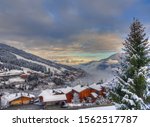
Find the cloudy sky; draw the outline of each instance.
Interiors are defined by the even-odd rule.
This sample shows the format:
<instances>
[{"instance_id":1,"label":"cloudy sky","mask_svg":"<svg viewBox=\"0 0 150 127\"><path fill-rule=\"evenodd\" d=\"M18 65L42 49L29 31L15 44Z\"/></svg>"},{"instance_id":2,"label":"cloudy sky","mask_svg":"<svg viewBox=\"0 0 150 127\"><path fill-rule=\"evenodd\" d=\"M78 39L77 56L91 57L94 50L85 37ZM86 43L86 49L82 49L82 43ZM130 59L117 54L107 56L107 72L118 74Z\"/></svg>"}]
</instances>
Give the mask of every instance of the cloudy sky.
<instances>
[{"instance_id":1,"label":"cloudy sky","mask_svg":"<svg viewBox=\"0 0 150 127\"><path fill-rule=\"evenodd\" d=\"M0 0L0 42L5 43L43 57L49 59L56 60L62 63L69 64L76 64L86 62L93 60L98 60L107 57L112 54L121 51L122 43L128 33L129 26L133 19L133 17L137 18L145 25L147 34L149 34L150 28L150 18L149 14L150 10L150 0Z\"/></svg>"}]
</instances>

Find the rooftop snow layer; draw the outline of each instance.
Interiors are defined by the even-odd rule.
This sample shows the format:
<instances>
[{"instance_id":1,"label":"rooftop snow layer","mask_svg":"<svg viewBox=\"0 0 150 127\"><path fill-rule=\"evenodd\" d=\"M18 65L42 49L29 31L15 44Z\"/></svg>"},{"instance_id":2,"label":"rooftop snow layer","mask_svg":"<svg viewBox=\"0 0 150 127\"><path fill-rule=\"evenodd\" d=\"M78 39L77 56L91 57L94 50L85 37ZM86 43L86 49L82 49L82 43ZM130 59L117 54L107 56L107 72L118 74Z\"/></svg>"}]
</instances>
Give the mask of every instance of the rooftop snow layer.
<instances>
[{"instance_id":1,"label":"rooftop snow layer","mask_svg":"<svg viewBox=\"0 0 150 127\"><path fill-rule=\"evenodd\" d=\"M49 102L60 101L67 100L66 95L65 94L57 95L54 94L53 90L46 90L42 91L42 93L38 96L42 96L43 98L43 102Z\"/></svg>"},{"instance_id":2,"label":"rooftop snow layer","mask_svg":"<svg viewBox=\"0 0 150 127\"><path fill-rule=\"evenodd\" d=\"M10 102L19 98L22 97L34 98L35 96L31 94L25 93L12 93L14 94L3 95L2 98L8 101L9 102Z\"/></svg>"},{"instance_id":3,"label":"rooftop snow layer","mask_svg":"<svg viewBox=\"0 0 150 127\"><path fill-rule=\"evenodd\" d=\"M73 90L75 90L77 92L81 92L87 89L89 87L85 86L78 85L74 87L73 86Z\"/></svg>"},{"instance_id":4,"label":"rooftop snow layer","mask_svg":"<svg viewBox=\"0 0 150 127\"><path fill-rule=\"evenodd\" d=\"M47 90L43 90L39 96L44 96L48 95L49 96L54 94L52 89L45 89Z\"/></svg>"},{"instance_id":5,"label":"rooftop snow layer","mask_svg":"<svg viewBox=\"0 0 150 127\"><path fill-rule=\"evenodd\" d=\"M70 87L65 87L67 88L63 88L55 89L55 91L60 92L66 94L72 91L72 88Z\"/></svg>"},{"instance_id":6,"label":"rooftop snow layer","mask_svg":"<svg viewBox=\"0 0 150 127\"><path fill-rule=\"evenodd\" d=\"M101 85L98 85L94 83L95 84L90 85L89 87L95 90L100 91L101 89Z\"/></svg>"}]
</instances>

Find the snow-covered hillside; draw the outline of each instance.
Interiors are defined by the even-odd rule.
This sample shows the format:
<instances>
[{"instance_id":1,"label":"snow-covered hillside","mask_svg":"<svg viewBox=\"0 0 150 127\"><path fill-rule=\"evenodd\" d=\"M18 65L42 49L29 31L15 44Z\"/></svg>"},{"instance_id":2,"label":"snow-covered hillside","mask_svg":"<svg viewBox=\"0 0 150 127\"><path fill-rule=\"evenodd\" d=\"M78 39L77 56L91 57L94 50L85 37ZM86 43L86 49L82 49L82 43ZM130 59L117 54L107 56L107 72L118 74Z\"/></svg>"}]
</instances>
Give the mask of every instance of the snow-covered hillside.
<instances>
[{"instance_id":1,"label":"snow-covered hillside","mask_svg":"<svg viewBox=\"0 0 150 127\"><path fill-rule=\"evenodd\" d=\"M101 61L94 61L84 64L83 64L76 66L76 68L80 68L84 70L86 73L87 71L87 76L80 79L78 81L80 80L81 82L90 83L95 82L99 82L101 80L108 81L106 80L111 80L113 78L114 74L113 75L114 70L118 65L119 58L120 54L118 53L116 54L115 54L105 59L99 60Z\"/></svg>"},{"instance_id":2,"label":"snow-covered hillside","mask_svg":"<svg viewBox=\"0 0 150 127\"><path fill-rule=\"evenodd\" d=\"M59 64L42 58L26 52L22 50L20 50L16 48L3 44L0 43L0 69L5 68L7 68L11 70L13 69L18 70L30 70L38 72L47 73L53 73L60 75L64 75L69 74L67 75L76 74L77 77L82 75L82 73L84 73L81 69L77 69L70 66Z\"/></svg>"},{"instance_id":3,"label":"snow-covered hillside","mask_svg":"<svg viewBox=\"0 0 150 127\"><path fill-rule=\"evenodd\" d=\"M63 68L58 69L50 66L50 65L45 64L41 62L34 61L29 59L27 59L21 56L14 53L11 54L14 54L17 58L18 59L23 60L33 63L44 66L46 67L46 71L48 71L50 68L50 71L54 73L54 72L61 73L61 71L65 71L66 69L62 67Z\"/></svg>"}]
</instances>

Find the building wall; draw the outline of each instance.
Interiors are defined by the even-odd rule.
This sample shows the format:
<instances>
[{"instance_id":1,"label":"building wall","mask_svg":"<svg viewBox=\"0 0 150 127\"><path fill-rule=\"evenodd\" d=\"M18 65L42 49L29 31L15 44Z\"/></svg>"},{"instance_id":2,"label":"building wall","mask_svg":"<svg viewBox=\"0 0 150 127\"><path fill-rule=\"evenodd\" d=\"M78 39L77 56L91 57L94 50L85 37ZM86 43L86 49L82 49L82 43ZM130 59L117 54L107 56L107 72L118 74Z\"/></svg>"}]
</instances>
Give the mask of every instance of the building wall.
<instances>
[{"instance_id":1,"label":"building wall","mask_svg":"<svg viewBox=\"0 0 150 127\"><path fill-rule=\"evenodd\" d=\"M72 92L70 92L66 94L67 102L67 103L71 103L73 98L73 96Z\"/></svg>"},{"instance_id":2,"label":"building wall","mask_svg":"<svg viewBox=\"0 0 150 127\"><path fill-rule=\"evenodd\" d=\"M29 104L32 99L33 98L24 97L20 97L22 98L19 98L10 102L10 105L16 105Z\"/></svg>"},{"instance_id":3,"label":"building wall","mask_svg":"<svg viewBox=\"0 0 150 127\"><path fill-rule=\"evenodd\" d=\"M41 102L43 102L43 96L39 96L40 103Z\"/></svg>"},{"instance_id":4,"label":"building wall","mask_svg":"<svg viewBox=\"0 0 150 127\"><path fill-rule=\"evenodd\" d=\"M46 102L44 103L45 107L48 106L56 105L60 105L64 102L66 102L66 100L62 100L60 101L56 101Z\"/></svg>"},{"instance_id":5,"label":"building wall","mask_svg":"<svg viewBox=\"0 0 150 127\"><path fill-rule=\"evenodd\" d=\"M58 105L59 105L63 102L67 102L67 100L54 101L47 102L43 102L43 97L41 96L39 96L40 102L45 106Z\"/></svg>"},{"instance_id":6,"label":"building wall","mask_svg":"<svg viewBox=\"0 0 150 127\"><path fill-rule=\"evenodd\" d=\"M90 97L91 91L90 89L86 89L84 90L79 93L76 91L74 89L72 93L76 92L79 96L80 100L81 103L85 98Z\"/></svg>"},{"instance_id":7,"label":"building wall","mask_svg":"<svg viewBox=\"0 0 150 127\"><path fill-rule=\"evenodd\" d=\"M79 98L82 100L87 97L89 97L91 93L90 89L87 89L79 93Z\"/></svg>"}]
</instances>

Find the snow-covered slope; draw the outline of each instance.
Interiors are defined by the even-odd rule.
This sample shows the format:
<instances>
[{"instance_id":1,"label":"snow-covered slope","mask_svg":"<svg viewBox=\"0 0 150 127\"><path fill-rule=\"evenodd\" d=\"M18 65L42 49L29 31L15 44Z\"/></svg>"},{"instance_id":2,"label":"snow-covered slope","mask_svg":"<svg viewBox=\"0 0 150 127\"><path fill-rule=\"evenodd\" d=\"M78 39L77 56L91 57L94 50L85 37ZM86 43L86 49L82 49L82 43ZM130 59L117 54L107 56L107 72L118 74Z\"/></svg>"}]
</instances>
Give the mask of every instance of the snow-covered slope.
<instances>
[{"instance_id":1,"label":"snow-covered slope","mask_svg":"<svg viewBox=\"0 0 150 127\"><path fill-rule=\"evenodd\" d=\"M113 75L113 71L118 65L119 58L120 54L118 53L116 54L115 54L105 59L103 59L99 61L94 61L84 64L83 64L76 66L76 68L80 68L87 72L87 76L80 79L81 82L89 83L98 82L101 80L108 81L106 80L110 80L112 79L114 74Z\"/></svg>"},{"instance_id":2,"label":"snow-covered slope","mask_svg":"<svg viewBox=\"0 0 150 127\"><path fill-rule=\"evenodd\" d=\"M13 53L17 58L18 59L25 60L26 61L40 65L45 66L47 71L50 69L54 74L55 70L56 72L61 73L61 71L65 71L66 69L62 67L63 68L58 69L50 66L50 65L45 64L41 62L34 61L29 59L27 59L21 56L14 53Z\"/></svg>"},{"instance_id":3,"label":"snow-covered slope","mask_svg":"<svg viewBox=\"0 0 150 127\"><path fill-rule=\"evenodd\" d=\"M75 74L76 74L77 77L81 75L84 73L81 69L77 69L70 66L59 64L42 58L26 52L22 50L20 50L16 48L3 44L0 43L0 69L5 68L19 70L32 70L37 72L48 73L59 74L63 75L70 74L68 75Z\"/></svg>"}]
</instances>

